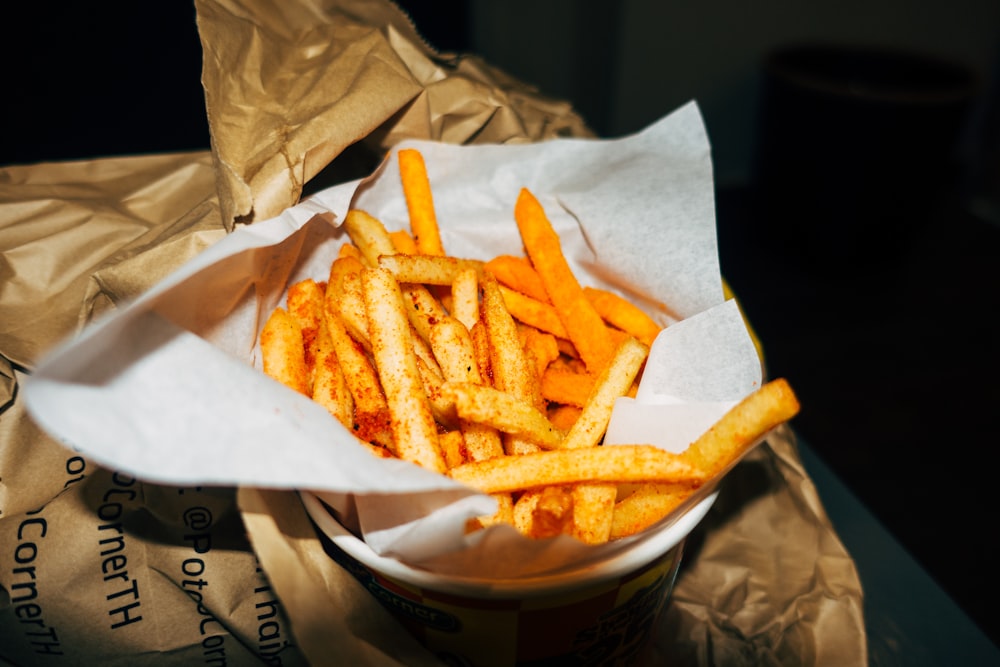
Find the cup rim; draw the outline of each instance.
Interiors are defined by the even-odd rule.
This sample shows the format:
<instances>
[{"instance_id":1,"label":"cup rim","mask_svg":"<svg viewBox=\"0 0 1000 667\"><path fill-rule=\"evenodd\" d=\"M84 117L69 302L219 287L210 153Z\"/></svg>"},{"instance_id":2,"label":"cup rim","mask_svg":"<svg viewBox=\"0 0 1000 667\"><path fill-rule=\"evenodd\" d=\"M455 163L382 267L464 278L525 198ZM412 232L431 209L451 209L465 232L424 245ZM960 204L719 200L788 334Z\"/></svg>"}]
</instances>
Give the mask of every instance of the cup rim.
<instances>
[{"instance_id":1,"label":"cup rim","mask_svg":"<svg viewBox=\"0 0 1000 667\"><path fill-rule=\"evenodd\" d=\"M492 579L441 574L413 567L393 558L381 556L337 521L324 503L313 493L299 490L299 494L309 516L334 544L363 565L378 573L418 587L456 595L502 597L510 598L558 593L567 589L576 589L623 576L641 569L678 546L702 520L714 503L718 495L717 489L688 509L679 517L650 529L651 534L637 541L634 547L617 552L605 559L587 564L579 568L553 574L514 578Z\"/></svg>"}]
</instances>

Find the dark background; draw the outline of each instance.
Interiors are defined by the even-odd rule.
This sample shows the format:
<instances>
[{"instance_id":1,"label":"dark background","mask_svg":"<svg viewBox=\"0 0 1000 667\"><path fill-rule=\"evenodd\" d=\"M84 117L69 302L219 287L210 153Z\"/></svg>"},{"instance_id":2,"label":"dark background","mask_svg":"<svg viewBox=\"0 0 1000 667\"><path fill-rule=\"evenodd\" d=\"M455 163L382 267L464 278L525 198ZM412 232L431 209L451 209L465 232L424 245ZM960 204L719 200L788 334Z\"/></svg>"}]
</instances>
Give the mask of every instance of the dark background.
<instances>
[{"instance_id":1,"label":"dark background","mask_svg":"<svg viewBox=\"0 0 1000 667\"><path fill-rule=\"evenodd\" d=\"M768 372L791 380L804 406L794 428L995 642L1000 636L992 609L1000 595L993 548L997 512L995 450L1000 441L994 421L1000 394L997 258L1000 254L1000 120L996 107L1000 22L994 2L938 3L915 3L936 10L893 16L891 3L878 4L883 13L848 16L833 30L818 8L812 17L797 3L759 3L782 20L758 20L734 2L728 14L678 3L533 3L493 4L474 2L404 3L429 42L444 51L474 51L553 96L570 99L600 134L610 136L639 129L689 99L697 99L705 116L716 164L721 266L764 343ZM0 47L5 67L0 166L123 155L208 149L209 143L200 78L201 54L193 6L183 3L107 3L21 6L5 12ZM789 43L822 43L931 56L947 66L842 50L769 68L767 58ZM690 41L657 40L655 22L691 24L691 29L670 28ZM699 31L712 40L695 58L679 50L697 48ZM646 40L635 37L636 26L652 25ZM768 39L751 43L755 28Z\"/></svg>"}]
</instances>

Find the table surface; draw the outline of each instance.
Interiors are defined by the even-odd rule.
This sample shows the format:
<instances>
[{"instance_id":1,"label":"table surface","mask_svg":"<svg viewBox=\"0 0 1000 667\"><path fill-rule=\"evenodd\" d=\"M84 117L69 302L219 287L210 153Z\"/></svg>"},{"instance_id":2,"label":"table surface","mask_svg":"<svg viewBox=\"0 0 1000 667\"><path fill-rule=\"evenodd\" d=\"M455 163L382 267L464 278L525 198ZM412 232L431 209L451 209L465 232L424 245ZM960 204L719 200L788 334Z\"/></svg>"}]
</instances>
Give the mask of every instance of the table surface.
<instances>
[{"instance_id":1,"label":"table surface","mask_svg":"<svg viewBox=\"0 0 1000 667\"><path fill-rule=\"evenodd\" d=\"M816 486L829 516L843 543L855 561L865 594L864 607L871 667L959 665L966 667L980 665L1000 665L1000 650L972 620L885 528L801 438L799 444L802 460Z\"/></svg>"}]
</instances>

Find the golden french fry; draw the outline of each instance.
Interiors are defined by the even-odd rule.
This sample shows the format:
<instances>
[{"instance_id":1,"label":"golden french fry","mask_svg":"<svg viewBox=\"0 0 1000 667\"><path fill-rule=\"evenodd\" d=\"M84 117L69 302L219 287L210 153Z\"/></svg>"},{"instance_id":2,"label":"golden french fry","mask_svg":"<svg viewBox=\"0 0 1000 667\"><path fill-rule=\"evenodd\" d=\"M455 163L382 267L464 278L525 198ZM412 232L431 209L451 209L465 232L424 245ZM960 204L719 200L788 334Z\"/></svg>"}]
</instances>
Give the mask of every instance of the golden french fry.
<instances>
[{"instance_id":1,"label":"golden french fry","mask_svg":"<svg viewBox=\"0 0 1000 667\"><path fill-rule=\"evenodd\" d=\"M625 498L616 503L612 515L612 524L609 534L609 539L615 539L635 534L658 522L683 503L696 488L689 484L679 483L675 484L644 484Z\"/></svg>"},{"instance_id":2,"label":"golden french fry","mask_svg":"<svg viewBox=\"0 0 1000 667\"><path fill-rule=\"evenodd\" d=\"M540 276L528 260L524 258L510 255L501 255L488 260L485 264L485 268L491 272L501 284L536 300L546 303L551 303Z\"/></svg>"},{"instance_id":3,"label":"golden french fry","mask_svg":"<svg viewBox=\"0 0 1000 667\"><path fill-rule=\"evenodd\" d=\"M542 411L544 406L537 380L521 345L516 325L505 305L496 279L486 272L481 278L482 303L481 313L485 328L489 351L489 368L495 387ZM509 454L537 451L539 445L509 433L504 440L505 451Z\"/></svg>"},{"instance_id":4,"label":"golden french fry","mask_svg":"<svg viewBox=\"0 0 1000 667\"><path fill-rule=\"evenodd\" d=\"M585 286L583 290L586 297L605 321L639 340L648 346L652 345L653 341L663 328L645 312L633 303L615 293L595 287Z\"/></svg>"},{"instance_id":5,"label":"golden french fry","mask_svg":"<svg viewBox=\"0 0 1000 667\"><path fill-rule=\"evenodd\" d=\"M465 326L470 332L475 324L479 319L479 284L478 271L467 267L456 274L451 284L452 301L451 314Z\"/></svg>"},{"instance_id":6,"label":"golden french fry","mask_svg":"<svg viewBox=\"0 0 1000 667\"><path fill-rule=\"evenodd\" d=\"M395 255L381 255L378 259L379 266L389 270L399 282L443 286L451 285L459 273L466 270L478 271L483 263L479 261L442 256L394 254Z\"/></svg>"},{"instance_id":7,"label":"golden french fry","mask_svg":"<svg viewBox=\"0 0 1000 667\"><path fill-rule=\"evenodd\" d=\"M309 371L306 363L302 336L298 321L285 310L279 307L272 311L260 334L260 344L263 370L270 377L307 396L311 394Z\"/></svg>"},{"instance_id":8,"label":"golden french fry","mask_svg":"<svg viewBox=\"0 0 1000 667\"><path fill-rule=\"evenodd\" d=\"M617 492L617 485L613 483L583 483L573 486L571 493L573 508L572 522L568 532L581 541L588 544L601 544L607 542L612 531L613 514Z\"/></svg>"},{"instance_id":9,"label":"golden french fry","mask_svg":"<svg viewBox=\"0 0 1000 667\"><path fill-rule=\"evenodd\" d=\"M569 338L591 372L597 373L607 365L614 353L614 342L608 329L603 320L587 299L563 254L560 241L541 205L530 191L522 189L515 206L515 219L530 260L541 279L552 304L558 312Z\"/></svg>"},{"instance_id":10,"label":"golden french fry","mask_svg":"<svg viewBox=\"0 0 1000 667\"><path fill-rule=\"evenodd\" d=\"M407 204L413 238L420 253L428 255L445 255L433 203L433 198L429 180L422 154L414 149L399 150L397 156L404 196Z\"/></svg>"},{"instance_id":11,"label":"golden french fry","mask_svg":"<svg viewBox=\"0 0 1000 667\"><path fill-rule=\"evenodd\" d=\"M569 449L547 450L468 463L453 468L447 473L455 480L486 493L509 492L547 486L589 483L668 482L702 482L706 476L702 471L677 455L652 445L615 445Z\"/></svg>"},{"instance_id":12,"label":"golden french fry","mask_svg":"<svg viewBox=\"0 0 1000 667\"><path fill-rule=\"evenodd\" d=\"M467 459L465 449L464 440L461 431L453 430L440 434L439 441L446 466L450 468L464 463Z\"/></svg>"},{"instance_id":13,"label":"golden french fry","mask_svg":"<svg viewBox=\"0 0 1000 667\"><path fill-rule=\"evenodd\" d=\"M482 377L479 371L471 336L463 324L454 318L446 317L433 325L431 329L431 347L435 357L439 362L445 380L452 382L482 384ZM487 424L459 418L459 427L463 434L469 460L481 460L505 454L498 430Z\"/></svg>"},{"instance_id":14,"label":"golden french fry","mask_svg":"<svg viewBox=\"0 0 1000 667\"><path fill-rule=\"evenodd\" d=\"M331 415L348 429L353 428L354 402L337 356L325 316L321 317L317 339L315 368L313 376L312 399L327 408Z\"/></svg>"},{"instance_id":15,"label":"golden french fry","mask_svg":"<svg viewBox=\"0 0 1000 667\"><path fill-rule=\"evenodd\" d=\"M317 349L317 338L322 317L323 301L323 289L313 279L305 279L292 284L288 289L286 297L286 304L288 312L298 322L302 338L306 364L311 376L314 371Z\"/></svg>"},{"instance_id":16,"label":"golden french fry","mask_svg":"<svg viewBox=\"0 0 1000 667\"><path fill-rule=\"evenodd\" d=\"M395 453L390 424L388 405L376 371L360 343L349 334L347 328L336 309L331 306L330 298L326 300L325 321L332 345L349 391L354 402L354 412L352 430L361 441L377 443Z\"/></svg>"},{"instance_id":17,"label":"golden french fry","mask_svg":"<svg viewBox=\"0 0 1000 667\"><path fill-rule=\"evenodd\" d=\"M351 336L370 352L367 315L364 305L360 275L365 266L358 259L350 257L336 259L331 266L325 297L328 308L334 309L339 315Z\"/></svg>"},{"instance_id":18,"label":"golden french fry","mask_svg":"<svg viewBox=\"0 0 1000 667\"><path fill-rule=\"evenodd\" d=\"M611 362L598 377L593 390L585 405L581 414L559 446L566 448L593 447L599 443L607 427L616 399L627 393L648 355L649 348L633 338L628 338L619 348Z\"/></svg>"},{"instance_id":19,"label":"golden french fry","mask_svg":"<svg viewBox=\"0 0 1000 667\"><path fill-rule=\"evenodd\" d=\"M543 539L555 536L567 531L571 524L574 508L572 495L567 487L551 486L524 491L513 507L513 525L521 534L534 539Z\"/></svg>"},{"instance_id":20,"label":"golden french fry","mask_svg":"<svg viewBox=\"0 0 1000 667\"><path fill-rule=\"evenodd\" d=\"M506 392L494 388L472 383L446 382L441 390L445 396L454 403L456 412L461 419L486 424L502 432L542 447L554 448L559 446L564 435L554 427L543 412Z\"/></svg>"},{"instance_id":21,"label":"golden french fry","mask_svg":"<svg viewBox=\"0 0 1000 667\"><path fill-rule=\"evenodd\" d=\"M766 383L743 399L702 435L693 442L683 454L685 459L705 471L710 477L719 474L728 468L772 429L794 417L800 409L799 401L785 378L777 378Z\"/></svg>"},{"instance_id":22,"label":"golden french fry","mask_svg":"<svg viewBox=\"0 0 1000 667\"><path fill-rule=\"evenodd\" d=\"M412 335L400 288L390 272L378 268L366 268L361 275L373 355L381 384L385 392L390 415L396 453L402 458L432 470L443 472L446 468L438 440L437 427L423 385L412 344Z\"/></svg>"}]
</instances>

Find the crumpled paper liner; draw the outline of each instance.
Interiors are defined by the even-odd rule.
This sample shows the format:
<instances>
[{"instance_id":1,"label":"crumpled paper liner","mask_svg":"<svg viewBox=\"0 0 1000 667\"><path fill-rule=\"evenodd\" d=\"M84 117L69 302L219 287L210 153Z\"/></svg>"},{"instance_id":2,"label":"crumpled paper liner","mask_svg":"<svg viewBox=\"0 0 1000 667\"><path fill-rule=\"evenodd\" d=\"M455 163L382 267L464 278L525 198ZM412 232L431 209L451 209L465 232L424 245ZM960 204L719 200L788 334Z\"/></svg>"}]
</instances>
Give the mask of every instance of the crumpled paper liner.
<instances>
[{"instance_id":1,"label":"crumpled paper liner","mask_svg":"<svg viewBox=\"0 0 1000 667\"><path fill-rule=\"evenodd\" d=\"M559 136L587 136L591 132L567 103L546 97L471 54L439 54L424 42L407 16L393 3L325 0L266 1L195 0L204 54L203 80L223 219L229 229L234 223L270 219L297 202L305 185L347 148L361 141L376 154L404 138L434 139L452 143L498 143L532 141Z\"/></svg>"},{"instance_id":2,"label":"crumpled paper liner","mask_svg":"<svg viewBox=\"0 0 1000 667\"><path fill-rule=\"evenodd\" d=\"M466 121L465 140L532 141L559 135L585 136L589 132L567 105L547 99L471 57L435 59L388 18L396 10L386 3L297 1L266 6L196 1L206 60L204 77L214 152L13 168L0 170L0 246L4 259L4 285L0 295L0 510L0 544L15 546L0 551L0 637L0 658L21 665L46 664L44 641L56 635L75 660L105 664L185 664L208 657L201 629L204 619L195 596L167 595L144 599L142 628L158 627L125 643L119 630L83 648L82 640L109 617L106 596L94 579L102 573L95 525L113 474L85 461L87 474L81 481L80 457L37 430L17 400L17 387L40 354L60 339L76 333L97 316L136 296L240 222L259 218L295 202L298 185L340 166L361 143L389 146L393 135L458 140L447 132ZM833 531L795 452L793 435L783 431L728 477L723 497L690 542L673 600L656 639L658 656L675 655L686 664L866 664L860 585L852 563ZM326 622L350 625L334 647L316 642L323 630L281 574L299 563L309 572L330 567L325 555L297 522L303 515L293 493L241 489L240 507L254 550L234 536L218 540L237 564L211 568L235 574L221 577L208 596L213 614L235 627L231 637L250 651L231 650L228 665L275 662L266 652L282 648L281 664L341 664L340 655L376 664L434 664L430 657L414 650L380 610L335 569L318 579L298 577L298 583L322 581L321 591L336 591ZM270 121L247 112L265 97L280 103L260 107L290 114L295 98L274 93L270 78L256 89L226 80L226 73L251 81L263 68L248 68L238 55L264 45L273 52L258 63L305 62L309 52L294 53L297 36L309 31L304 16L321 23L336 22L383 35L407 64L426 56L440 75L420 92L425 111L400 107L385 118L361 109L357 144L341 139L308 141L292 155L264 133L245 138ZM182 516L158 517L160 502L181 490L142 484L153 508L136 508L125 532L132 552L186 548ZM31 566L43 618L24 624L12 600L33 593L22 568ZM253 597L260 579L242 574L259 558L280 603ZM271 611L285 641L285 619L291 617L294 646L277 646L275 629L256 617ZM221 123L220 99L247 102L246 115L232 114L233 124ZM430 92L458 88L452 115L439 111L449 106ZM187 648L163 639L187 622ZM288 153L287 167L267 173L258 167ZM281 499L261 508L246 499L252 493ZM763 578L773 564L798 576ZM337 54L323 51L311 65L320 70ZM376 78L402 70L376 67L366 71ZM146 578L164 574L149 566L132 572ZM448 83L461 72L471 72L469 84ZM283 550L289 534L297 536L296 550ZM776 517L785 518L781 535L770 528ZM322 150L339 158L322 168ZM46 635L26 635L43 620ZM240 606L253 605L256 615L238 615ZM40 517L48 522L44 538L37 531ZM386 76L385 87L399 84L400 76ZM760 469L776 484L760 483ZM335 34L350 41L358 31ZM719 586L735 579L745 586ZM294 15L302 31L291 30Z\"/></svg>"}]
</instances>

